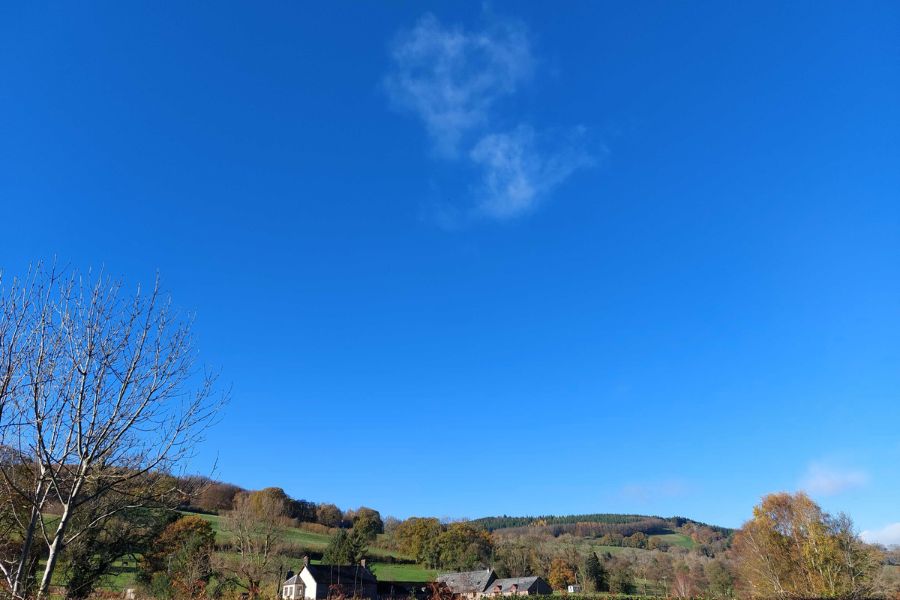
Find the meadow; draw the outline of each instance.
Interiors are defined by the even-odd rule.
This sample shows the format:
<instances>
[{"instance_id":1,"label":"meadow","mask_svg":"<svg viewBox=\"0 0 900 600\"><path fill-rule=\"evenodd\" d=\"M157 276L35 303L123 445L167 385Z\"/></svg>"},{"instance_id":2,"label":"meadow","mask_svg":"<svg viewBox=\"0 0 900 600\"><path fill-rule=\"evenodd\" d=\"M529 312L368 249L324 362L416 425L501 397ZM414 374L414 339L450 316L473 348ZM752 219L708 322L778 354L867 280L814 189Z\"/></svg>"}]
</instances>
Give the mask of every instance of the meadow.
<instances>
[{"instance_id":1,"label":"meadow","mask_svg":"<svg viewBox=\"0 0 900 600\"><path fill-rule=\"evenodd\" d=\"M411 562L395 562L410 560L401 554L377 545L385 539L381 534L368 551L372 559L368 565L380 581L428 582L434 579L438 572ZM297 527L284 527L281 532L285 544L292 546L294 551L309 550L311 554L319 554L328 546L331 536L327 534L307 531ZM115 567L115 572L107 578L103 587L110 590L119 591L136 584L136 566L134 561L120 561ZM194 513L184 513L198 516L211 524L218 543L230 542L230 536L223 526L223 518L217 515ZM301 563L302 557L285 558L286 569L297 569ZM228 558L228 552L218 552L219 557Z\"/></svg>"},{"instance_id":2,"label":"meadow","mask_svg":"<svg viewBox=\"0 0 900 600\"><path fill-rule=\"evenodd\" d=\"M379 535L368 551L370 558L369 567L380 581L425 582L432 581L440 572L415 563L407 556L385 547L386 540L384 535ZM326 533L308 531L300 527L285 526L281 532L284 542L291 551L291 557L284 559L284 570L298 568L302 560L302 553L307 550L315 558L328 546L331 536ZM599 555L608 554L613 556L648 552L644 549L605 545L592 538L575 538L565 542L552 539L545 542L551 546L565 543L574 545L580 553L595 552ZM120 561L115 568L115 573L107 578L104 588L119 591L136 584L136 566L133 561ZM230 542L230 536L223 525L223 517L217 515L197 513L183 513L196 515L211 524L219 544ZM653 536L670 545L691 549L696 544L690 537L681 533L672 532ZM228 558L229 552L217 552L220 558Z\"/></svg>"}]
</instances>

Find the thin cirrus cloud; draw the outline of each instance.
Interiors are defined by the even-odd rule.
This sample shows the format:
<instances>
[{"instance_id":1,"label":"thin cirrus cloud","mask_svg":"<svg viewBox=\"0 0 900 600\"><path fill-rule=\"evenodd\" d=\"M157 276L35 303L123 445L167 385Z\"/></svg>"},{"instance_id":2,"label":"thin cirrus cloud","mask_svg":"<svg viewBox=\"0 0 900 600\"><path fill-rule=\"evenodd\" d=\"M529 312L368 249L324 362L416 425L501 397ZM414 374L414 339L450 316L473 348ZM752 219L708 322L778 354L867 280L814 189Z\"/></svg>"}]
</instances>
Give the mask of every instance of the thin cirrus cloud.
<instances>
[{"instance_id":1,"label":"thin cirrus cloud","mask_svg":"<svg viewBox=\"0 0 900 600\"><path fill-rule=\"evenodd\" d=\"M488 216L500 219L513 217L533 209L542 198L579 168L591 166L595 161L583 148L584 128L576 128L563 137L558 148L547 150L541 148L542 141L531 126L521 125L512 132L486 135L480 139L470 153L470 159L482 169L483 179L476 192L480 212Z\"/></svg>"},{"instance_id":2,"label":"thin cirrus cloud","mask_svg":"<svg viewBox=\"0 0 900 600\"><path fill-rule=\"evenodd\" d=\"M810 464L800 483L800 488L812 494L827 496L835 495L867 485L869 479L868 474L862 470L839 467L820 462Z\"/></svg>"},{"instance_id":3,"label":"thin cirrus cloud","mask_svg":"<svg viewBox=\"0 0 900 600\"><path fill-rule=\"evenodd\" d=\"M398 35L391 49L392 68L385 80L386 89L394 105L419 117L425 126L438 152L447 157L455 156L463 137L473 130L487 124L490 110L499 98L515 93L520 85L531 77L534 62L526 29L515 21L498 22L483 31L468 32L460 28L445 28L432 14L425 14L413 28Z\"/></svg>"},{"instance_id":4,"label":"thin cirrus cloud","mask_svg":"<svg viewBox=\"0 0 900 600\"><path fill-rule=\"evenodd\" d=\"M497 105L504 99L514 95L532 78L535 63L527 28L518 21L493 19L482 29L474 31L445 26L433 15L427 13L412 28L397 34L390 51L390 69L384 81L385 90L395 108L418 118L424 126L437 156L443 159L464 162L480 179L471 186L473 207L469 214L503 220L527 214L576 170L593 165L595 160L585 149L586 130L582 126L567 131L539 132L530 123L521 123L514 127L499 127L495 123ZM450 212L459 213L458 206Z\"/></svg>"}]
</instances>

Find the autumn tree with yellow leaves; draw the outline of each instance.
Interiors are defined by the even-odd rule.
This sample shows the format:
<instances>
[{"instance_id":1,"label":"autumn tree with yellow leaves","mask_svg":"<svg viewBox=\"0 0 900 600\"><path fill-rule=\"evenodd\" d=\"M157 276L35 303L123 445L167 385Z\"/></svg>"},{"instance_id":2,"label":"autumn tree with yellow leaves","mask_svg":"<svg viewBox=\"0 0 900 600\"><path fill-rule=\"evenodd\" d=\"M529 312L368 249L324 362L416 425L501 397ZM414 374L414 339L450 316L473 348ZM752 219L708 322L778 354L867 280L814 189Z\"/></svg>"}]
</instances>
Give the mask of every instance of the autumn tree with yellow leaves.
<instances>
[{"instance_id":1,"label":"autumn tree with yellow leaves","mask_svg":"<svg viewBox=\"0 0 900 600\"><path fill-rule=\"evenodd\" d=\"M877 550L861 541L855 533L851 519L843 514L833 516L823 510L804 493L779 493L766 496L753 512L753 518L744 525L735 537L733 549L744 593L751 598L862 598L871 592L880 566L880 556Z\"/></svg>"}]
</instances>

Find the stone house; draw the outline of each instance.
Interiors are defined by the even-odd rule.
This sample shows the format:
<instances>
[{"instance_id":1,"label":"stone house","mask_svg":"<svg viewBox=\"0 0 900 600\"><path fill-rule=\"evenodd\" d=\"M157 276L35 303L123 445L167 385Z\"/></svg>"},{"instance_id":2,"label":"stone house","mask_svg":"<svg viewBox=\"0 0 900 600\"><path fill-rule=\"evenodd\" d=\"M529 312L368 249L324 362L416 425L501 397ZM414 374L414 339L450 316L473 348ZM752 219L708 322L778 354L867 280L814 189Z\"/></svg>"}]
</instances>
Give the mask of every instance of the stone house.
<instances>
[{"instance_id":1,"label":"stone house","mask_svg":"<svg viewBox=\"0 0 900 600\"><path fill-rule=\"evenodd\" d=\"M552 594L552 588L543 578L536 576L525 577L497 579L492 582L485 591L483 596L509 596L532 595L547 595Z\"/></svg>"},{"instance_id":2,"label":"stone house","mask_svg":"<svg viewBox=\"0 0 900 600\"><path fill-rule=\"evenodd\" d=\"M439 576L436 581L445 583L453 593L470 600L477 600L486 596L508 596L541 595L552 594L552 589L547 582L540 577L524 577L499 579L491 569L477 571L450 573Z\"/></svg>"},{"instance_id":3,"label":"stone house","mask_svg":"<svg viewBox=\"0 0 900 600\"><path fill-rule=\"evenodd\" d=\"M451 591L463 598L474 600L481 597L490 584L491 584L497 579L496 575L492 569L476 571L449 573L437 577L437 582L446 584Z\"/></svg>"}]
</instances>

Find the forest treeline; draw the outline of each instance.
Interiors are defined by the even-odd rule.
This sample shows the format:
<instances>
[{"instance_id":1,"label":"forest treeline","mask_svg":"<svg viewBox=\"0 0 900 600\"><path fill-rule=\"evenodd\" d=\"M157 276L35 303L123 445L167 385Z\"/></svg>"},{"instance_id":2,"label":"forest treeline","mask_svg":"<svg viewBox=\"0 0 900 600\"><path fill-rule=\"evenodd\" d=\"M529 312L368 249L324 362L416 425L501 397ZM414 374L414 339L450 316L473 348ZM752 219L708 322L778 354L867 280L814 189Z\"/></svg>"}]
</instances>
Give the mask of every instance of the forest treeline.
<instances>
[{"instance_id":1,"label":"forest treeline","mask_svg":"<svg viewBox=\"0 0 900 600\"><path fill-rule=\"evenodd\" d=\"M585 525L589 524L608 525L630 525L635 528L631 530L625 528L617 530L613 529L607 530L597 529L601 533L621 533L626 536L639 531L649 535L656 534L662 529L676 529L687 524L712 528L719 531L724 535L731 533L732 529L709 525L683 517L677 516L666 518L654 516L631 514L596 513L594 514L564 515L548 515L533 517L494 516L475 519L472 522L483 527L489 531L500 529L530 526L544 526L553 527L563 525ZM555 529L551 531L566 532L573 532L569 529Z\"/></svg>"},{"instance_id":2,"label":"forest treeline","mask_svg":"<svg viewBox=\"0 0 900 600\"><path fill-rule=\"evenodd\" d=\"M595 514L569 515L560 516L556 515L530 516L493 516L474 519L473 523L480 525L489 531L506 528L521 527L537 524L546 525L583 523L599 523L620 524L641 521L652 517L644 515L599 513Z\"/></svg>"},{"instance_id":3,"label":"forest treeline","mask_svg":"<svg viewBox=\"0 0 900 600\"><path fill-rule=\"evenodd\" d=\"M179 510L209 514L219 514L233 510L236 498L250 491L236 485L215 480L202 476L181 477L181 488L190 492L186 493L180 505ZM352 528L355 513L351 510L342 510L333 503L317 503L288 496L282 488L266 488L275 491L284 498L286 517L301 523L320 524L327 528Z\"/></svg>"}]
</instances>

